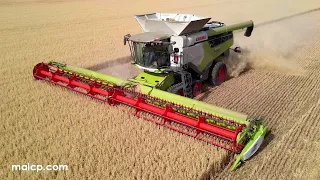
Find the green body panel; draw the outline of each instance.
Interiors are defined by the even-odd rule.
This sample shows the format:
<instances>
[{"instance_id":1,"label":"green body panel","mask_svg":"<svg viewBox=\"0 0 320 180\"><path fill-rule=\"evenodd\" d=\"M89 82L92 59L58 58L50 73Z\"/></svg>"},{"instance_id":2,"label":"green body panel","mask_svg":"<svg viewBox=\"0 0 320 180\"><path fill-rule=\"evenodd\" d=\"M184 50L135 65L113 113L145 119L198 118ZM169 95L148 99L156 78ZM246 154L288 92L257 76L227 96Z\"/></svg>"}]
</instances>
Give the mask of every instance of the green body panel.
<instances>
[{"instance_id":1,"label":"green body panel","mask_svg":"<svg viewBox=\"0 0 320 180\"><path fill-rule=\"evenodd\" d=\"M233 37L232 39L228 40L227 41L215 46L216 47L211 48L209 43L208 41L204 42L203 43L204 53L204 57L198 67L198 70L201 72L213 61L232 46L234 42L234 41ZM212 29L207 32L208 37L213 36L220 35L222 34L231 32L236 30L245 28L253 26L253 21L246 21L248 22L244 22L232 25L215 28Z\"/></svg>"},{"instance_id":2,"label":"green body panel","mask_svg":"<svg viewBox=\"0 0 320 180\"><path fill-rule=\"evenodd\" d=\"M159 73L147 72L143 72L141 73L133 79L130 79L128 80L134 82L151 87L155 87L159 89L164 90L168 89L174 82L174 74L172 73Z\"/></svg>"},{"instance_id":3,"label":"green body panel","mask_svg":"<svg viewBox=\"0 0 320 180\"><path fill-rule=\"evenodd\" d=\"M225 33L230 32L241 29L249 27L252 27L253 25L253 21L247 21L245 22L244 22L232 25L219 27L218 28L214 28L209 31L208 32L208 36L213 36Z\"/></svg>"},{"instance_id":4,"label":"green body panel","mask_svg":"<svg viewBox=\"0 0 320 180\"><path fill-rule=\"evenodd\" d=\"M204 57L201 62L199 66L198 65L198 70L201 72L213 61L232 46L234 42L233 38L229 40L228 40L223 43L216 46L212 48L210 46L209 42L207 41L203 43L204 53Z\"/></svg>"},{"instance_id":5,"label":"green body panel","mask_svg":"<svg viewBox=\"0 0 320 180\"><path fill-rule=\"evenodd\" d=\"M237 157L236 160L230 170L233 171L235 170L241 165L242 161L241 159L242 157L253 144L257 138L258 139L261 135L263 138L266 134L267 130L263 125L260 124L258 125L253 126L254 130L251 132L247 132L251 134L251 136L247 143L245 145L241 152Z\"/></svg>"}]
</instances>

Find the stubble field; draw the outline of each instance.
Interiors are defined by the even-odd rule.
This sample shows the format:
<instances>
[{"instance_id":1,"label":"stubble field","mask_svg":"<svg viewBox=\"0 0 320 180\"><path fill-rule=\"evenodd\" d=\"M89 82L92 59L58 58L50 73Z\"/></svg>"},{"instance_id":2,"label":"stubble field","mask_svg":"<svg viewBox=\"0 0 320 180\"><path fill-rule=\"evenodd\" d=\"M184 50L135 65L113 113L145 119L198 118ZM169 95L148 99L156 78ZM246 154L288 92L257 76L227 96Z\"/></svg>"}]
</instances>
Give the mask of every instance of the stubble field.
<instances>
[{"instance_id":1,"label":"stubble field","mask_svg":"<svg viewBox=\"0 0 320 180\"><path fill-rule=\"evenodd\" d=\"M236 34L236 44L242 46L245 53L243 56L233 56L229 62L230 74L234 77L218 87L210 88L197 99L251 115L262 115L272 132L267 136L265 146L260 152L237 171L233 173L227 172L235 156L223 150L130 116L117 109L69 91L40 82L34 81L31 73L34 65L39 62L53 60L101 71L117 76L128 76L137 72L126 64L129 54L128 47L123 47L122 40L124 34L141 32L132 15L153 12L178 12L205 15L230 24L251 19L257 24L281 18L320 7L320 2L312 0L302 2L296 1L231 0L227 1L164 1L151 3L145 0L137 2L97 1L0 1L0 39L1 91L0 98L1 124L0 179L16 178L29 179L37 178L102 179L245 179L319 179L320 161L320 125L319 121L320 103L320 48L320 12L316 11L273 23L257 27L250 38L243 37L242 32ZM24 164L29 162L35 164L68 164L69 171L23 172L11 172L11 164ZM118 68L109 68L114 64ZM121 70L126 73L117 73Z\"/></svg>"}]
</instances>

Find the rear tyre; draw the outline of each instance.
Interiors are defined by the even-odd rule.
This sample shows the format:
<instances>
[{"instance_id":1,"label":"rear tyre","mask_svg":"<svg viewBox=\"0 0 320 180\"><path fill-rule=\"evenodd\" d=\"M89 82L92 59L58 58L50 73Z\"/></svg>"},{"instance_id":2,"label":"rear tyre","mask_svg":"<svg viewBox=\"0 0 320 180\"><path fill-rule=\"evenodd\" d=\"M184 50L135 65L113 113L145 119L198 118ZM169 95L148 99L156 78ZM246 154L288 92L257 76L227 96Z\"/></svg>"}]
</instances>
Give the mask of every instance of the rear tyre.
<instances>
[{"instance_id":1,"label":"rear tyre","mask_svg":"<svg viewBox=\"0 0 320 180\"><path fill-rule=\"evenodd\" d=\"M224 82L226 78L227 72L226 65L222 62L217 62L214 66L211 73L211 83L215 86L217 86Z\"/></svg>"}]
</instances>

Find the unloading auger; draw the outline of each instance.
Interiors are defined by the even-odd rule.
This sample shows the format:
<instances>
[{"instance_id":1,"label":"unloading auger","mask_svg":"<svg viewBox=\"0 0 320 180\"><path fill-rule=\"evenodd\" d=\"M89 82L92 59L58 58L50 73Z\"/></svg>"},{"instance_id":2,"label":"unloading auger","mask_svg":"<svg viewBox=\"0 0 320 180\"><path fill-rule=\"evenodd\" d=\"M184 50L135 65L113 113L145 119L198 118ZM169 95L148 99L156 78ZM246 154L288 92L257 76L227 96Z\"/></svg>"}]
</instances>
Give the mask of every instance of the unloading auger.
<instances>
[{"instance_id":1,"label":"unloading auger","mask_svg":"<svg viewBox=\"0 0 320 180\"><path fill-rule=\"evenodd\" d=\"M230 49L240 53L239 48L231 49L233 42L233 31L246 28L245 36L250 36L253 30L254 22L250 21L228 26L223 23L215 21L208 22L210 18L186 14L153 13L142 15L136 15L135 18L144 32L136 35L124 35L124 44L129 44L133 61L136 66L145 71L134 77L126 80L120 79L93 71L56 62L43 62L36 65L33 70L33 75L35 79L49 82L89 96L112 105L121 105L133 110L129 112L136 116L225 149L235 153L239 154L231 169L235 170L243 161L247 160L260 148L267 130L262 124L262 120L258 118L250 118L246 115L192 99L202 92L202 84L207 80L213 85L219 85L225 81L226 73L226 65L217 59L221 56L228 56Z\"/></svg>"}]
</instances>

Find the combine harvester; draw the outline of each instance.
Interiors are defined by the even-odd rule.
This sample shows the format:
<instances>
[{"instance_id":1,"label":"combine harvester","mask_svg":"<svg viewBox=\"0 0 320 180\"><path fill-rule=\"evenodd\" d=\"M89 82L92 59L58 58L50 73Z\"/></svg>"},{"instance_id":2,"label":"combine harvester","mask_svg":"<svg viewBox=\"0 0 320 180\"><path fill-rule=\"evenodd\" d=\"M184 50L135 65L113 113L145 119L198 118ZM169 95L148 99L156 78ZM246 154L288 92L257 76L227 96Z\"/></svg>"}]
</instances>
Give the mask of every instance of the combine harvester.
<instances>
[{"instance_id":1,"label":"combine harvester","mask_svg":"<svg viewBox=\"0 0 320 180\"><path fill-rule=\"evenodd\" d=\"M144 71L131 79L123 80L86 69L76 67L57 62L39 63L33 68L33 75L35 79L47 81L95 98L113 105L121 104L131 110L134 115L193 137L233 152L239 154L231 169L235 170L244 161L250 158L260 147L266 133L266 129L259 118L250 118L246 115L192 99L202 92L202 85L205 80L214 85L218 85L225 81L226 73L226 65L219 60L218 56L228 56L230 50L240 53L239 48L231 49L234 42L233 37L233 31L246 28L245 36L250 37L254 26L252 21L227 26L223 23L214 21L209 22L210 18L186 14L153 13L142 15L136 15L135 18L144 32L138 35L124 35L124 45L129 44L133 60L133 64Z\"/></svg>"}]
</instances>

